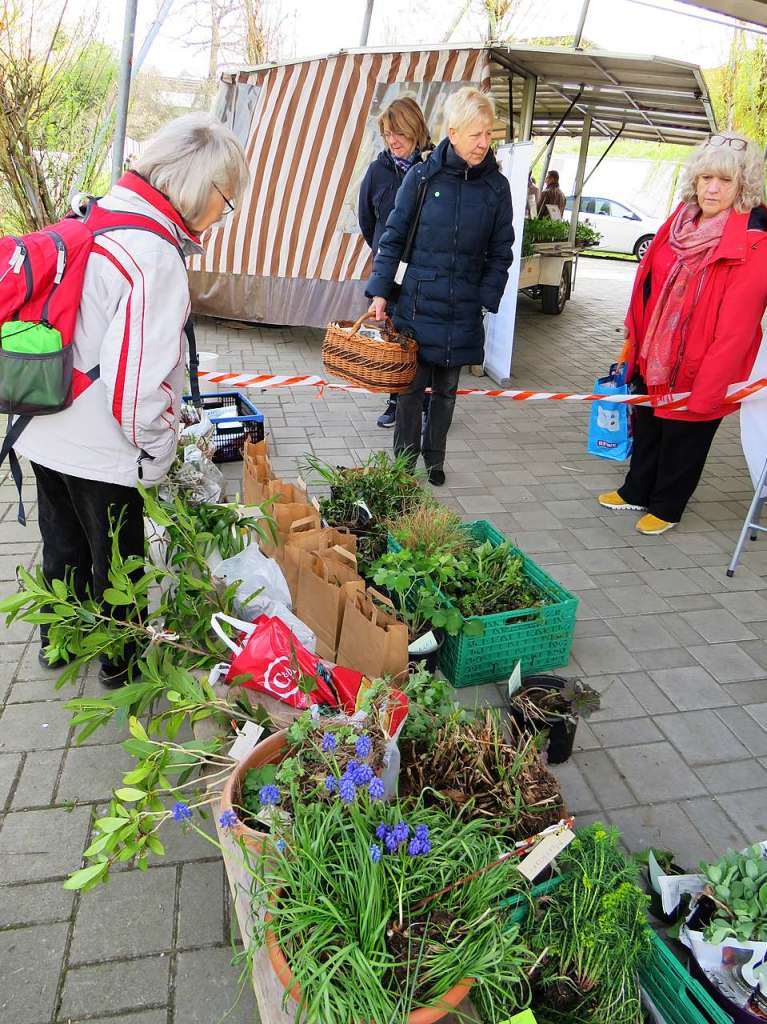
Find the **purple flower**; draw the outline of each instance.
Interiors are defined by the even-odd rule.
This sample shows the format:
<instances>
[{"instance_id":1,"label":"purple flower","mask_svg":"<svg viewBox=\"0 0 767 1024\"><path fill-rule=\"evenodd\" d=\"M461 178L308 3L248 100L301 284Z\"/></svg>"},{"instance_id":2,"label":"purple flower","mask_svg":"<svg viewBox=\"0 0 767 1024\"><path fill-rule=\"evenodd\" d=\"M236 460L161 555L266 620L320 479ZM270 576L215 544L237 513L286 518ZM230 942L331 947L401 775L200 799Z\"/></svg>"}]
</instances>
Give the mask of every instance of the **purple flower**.
<instances>
[{"instance_id":1,"label":"purple flower","mask_svg":"<svg viewBox=\"0 0 767 1024\"><path fill-rule=\"evenodd\" d=\"M371 751L371 742L369 736L363 735L357 739L355 750L357 757L364 759L368 757Z\"/></svg>"},{"instance_id":2,"label":"purple flower","mask_svg":"<svg viewBox=\"0 0 767 1024\"><path fill-rule=\"evenodd\" d=\"M381 847L376 843L370 845L369 851L371 860L375 863L381 860L382 852Z\"/></svg>"},{"instance_id":3,"label":"purple flower","mask_svg":"<svg viewBox=\"0 0 767 1024\"><path fill-rule=\"evenodd\" d=\"M359 761L353 759L348 762L348 764L344 774L348 777L352 778L361 766Z\"/></svg>"},{"instance_id":4,"label":"purple flower","mask_svg":"<svg viewBox=\"0 0 767 1024\"><path fill-rule=\"evenodd\" d=\"M276 849L281 853L285 852L286 846L286 841L281 838L276 841Z\"/></svg>"},{"instance_id":5,"label":"purple flower","mask_svg":"<svg viewBox=\"0 0 767 1024\"><path fill-rule=\"evenodd\" d=\"M421 851L420 851L422 855L428 855L432 849L432 843L428 838L421 841Z\"/></svg>"},{"instance_id":6,"label":"purple flower","mask_svg":"<svg viewBox=\"0 0 767 1024\"><path fill-rule=\"evenodd\" d=\"M352 802L355 798L356 792L356 786L352 780L344 777L339 781L339 795L342 802L347 804Z\"/></svg>"},{"instance_id":7,"label":"purple flower","mask_svg":"<svg viewBox=\"0 0 767 1024\"><path fill-rule=\"evenodd\" d=\"M407 850L408 854L412 857L418 856L422 851L422 845L420 839L414 838L409 842Z\"/></svg>"},{"instance_id":8,"label":"purple flower","mask_svg":"<svg viewBox=\"0 0 767 1024\"><path fill-rule=\"evenodd\" d=\"M368 765L359 765L351 776L356 786L366 786L373 779L374 775L372 768Z\"/></svg>"},{"instance_id":9,"label":"purple flower","mask_svg":"<svg viewBox=\"0 0 767 1024\"><path fill-rule=\"evenodd\" d=\"M280 800L280 793L278 788L273 784L262 786L259 792L259 801L262 806L276 805Z\"/></svg>"},{"instance_id":10,"label":"purple flower","mask_svg":"<svg viewBox=\"0 0 767 1024\"><path fill-rule=\"evenodd\" d=\"M379 800L383 799L385 792L384 784L380 778L374 777L370 782L368 786L368 792L372 800Z\"/></svg>"},{"instance_id":11,"label":"purple flower","mask_svg":"<svg viewBox=\"0 0 767 1024\"><path fill-rule=\"evenodd\" d=\"M322 743L322 749L324 753L330 752L335 750L337 746L337 741L335 735L326 732L323 736Z\"/></svg>"},{"instance_id":12,"label":"purple flower","mask_svg":"<svg viewBox=\"0 0 767 1024\"><path fill-rule=\"evenodd\" d=\"M384 844L387 850L392 853L395 852L399 845L399 843L394 833L394 830L387 830L384 837Z\"/></svg>"},{"instance_id":13,"label":"purple flower","mask_svg":"<svg viewBox=\"0 0 767 1024\"><path fill-rule=\"evenodd\" d=\"M387 825L382 821L376 829L375 833L376 839L383 840L387 833L388 829Z\"/></svg>"},{"instance_id":14,"label":"purple flower","mask_svg":"<svg viewBox=\"0 0 767 1024\"><path fill-rule=\"evenodd\" d=\"M219 819L219 825L225 829L230 829L235 827L238 823L238 815L232 810L226 810L221 815Z\"/></svg>"},{"instance_id":15,"label":"purple flower","mask_svg":"<svg viewBox=\"0 0 767 1024\"><path fill-rule=\"evenodd\" d=\"M192 812L190 808L186 803L180 802L176 802L173 807L172 812L173 819L179 823L192 818Z\"/></svg>"},{"instance_id":16,"label":"purple flower","mask_svg":"<svg viewBox=\"0 0 767 1024\"><path fill-rule=\"evenodd\" d=\"M331 793L335 792L338 787L338 781L334 775L328 774L324 781L324 785L327 792Z\"/></svg>"},{"instance_id":17,"label":"purple flower","mask_svg":"<svg viewBox=\"0 0 767 1024\"><path fill-rule=\"evenodd\" d=\"M428 826L424 825L418 825L415 829L415 836L418 840L422 842L429 839L429 831Z\"/></svg>"},{"instance_id":18,"label":"purple flower","mask_svg":"<svg viewBox=\"0 0 767 1024\"><path fill-rule=\"evenodd\" d=\"M404 821L400 821L394 826L393 833L398 844L406 842L409 837L409 828Z\"/></svg>"}]
</instances>

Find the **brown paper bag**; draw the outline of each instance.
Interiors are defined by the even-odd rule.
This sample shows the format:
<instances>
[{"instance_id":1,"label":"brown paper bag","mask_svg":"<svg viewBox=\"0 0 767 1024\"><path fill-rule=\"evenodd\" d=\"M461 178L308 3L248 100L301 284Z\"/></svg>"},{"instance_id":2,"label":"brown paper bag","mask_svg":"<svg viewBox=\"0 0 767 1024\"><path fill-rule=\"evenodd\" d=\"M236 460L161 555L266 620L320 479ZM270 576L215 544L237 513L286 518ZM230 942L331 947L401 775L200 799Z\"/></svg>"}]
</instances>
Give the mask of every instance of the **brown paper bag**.
<instances>
[{"instance_id":1,"label":"brown paper bag","mask_svg":"<svg viewBox=\"0 0 767 1024\"><path fill-rule=\"evenodd\" d=\"M408 663L408 633L407 626L397 621L392 604L385 597L368 588L365 594L355 594L344 610L336 660L338 664L357 670L372 678L388 675L395 676L407 671ZM387 611L380 607L380 603L387 605L392 611Z\"/></svg>"},{"instance_id":2,"label":"brown paper bag","mask_svg":"<svg viewBox=\"0 0 767 1024\"><path fill-rule=\"evenodd\" d=\"M243 458L242 500L244 504L259 504L267 499L266 485L274 476L272 471L266 439L258 442L246 442Z\"/></svg>"},{"instance_id":3,"label":"brown paper bag","mask_svg":"<svg viewBox=\"0 0 767 1024\"><path fill-rule=\"evenodd\" d=\"M357 595L364 596L364 583L361 578L349 580L341 586L331 580L327 568L317 555L297 549L298 577L297 595L294 604L295 613L314 633L317 639L316 653L322 658L335 661L343 614L347 603Z\"/></svg>"},{"instance_id":4,"label":"brown paper bag","mask_svg":"<svg viewBox=\"0 0 767 1024\"><path fill-rule=\"evenodd\" d=\"M338 546L355 555L356 555L356 536L347 530L333 527L322 527L318 529L310 529L302 524L299 530L293 530L285 541L311 551L323 551Z\"/></svg>"},{"instance_id":5,"label":"brown paper bag","mask_svg":"<svg viewBox=\"0 0 767 1024\"><path fill-rule=\"evenodd\" d=\"M316 556L324 566L328 574L330 580L340 586L349 582L355 582L361 579L357 569L357 560L355 555L341 546L336 546L324 550L315 552Z\"/></svg>"}]
</instances>

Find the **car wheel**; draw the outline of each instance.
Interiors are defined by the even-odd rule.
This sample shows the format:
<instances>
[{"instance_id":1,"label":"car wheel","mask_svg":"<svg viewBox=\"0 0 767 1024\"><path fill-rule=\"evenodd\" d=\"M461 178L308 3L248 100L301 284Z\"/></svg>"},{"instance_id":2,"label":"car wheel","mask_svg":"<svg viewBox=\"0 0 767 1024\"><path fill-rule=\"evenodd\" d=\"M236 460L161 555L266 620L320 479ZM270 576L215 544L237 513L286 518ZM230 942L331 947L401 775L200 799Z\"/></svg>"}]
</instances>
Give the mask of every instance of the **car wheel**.
<instances>
[{"instance_id":1,"label":"car wheel","mask_svg":"<svg viewBox=\"0 0 767 1024\"><path fill-rule=\"evenodd\" d=\"M634 250L634 254L639 262L644 258L644 257L654 237L653 235L647 235L640 238L635 245Z\"/></svg>"}]
</instances>

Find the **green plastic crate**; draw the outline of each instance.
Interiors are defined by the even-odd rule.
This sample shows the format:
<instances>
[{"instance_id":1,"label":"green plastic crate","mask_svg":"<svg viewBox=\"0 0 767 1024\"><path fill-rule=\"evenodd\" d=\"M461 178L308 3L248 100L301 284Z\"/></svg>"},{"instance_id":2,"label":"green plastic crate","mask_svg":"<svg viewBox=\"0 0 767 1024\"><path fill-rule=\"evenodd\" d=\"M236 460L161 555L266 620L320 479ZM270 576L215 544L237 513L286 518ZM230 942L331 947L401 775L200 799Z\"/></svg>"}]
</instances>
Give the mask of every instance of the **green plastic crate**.
<instances>
[{"instance_id":1,"label":"green plastic crate","mask_svg":"<svg viewBox=\"0 0 767 1024\"><path fill-rule=\"evenodd\" d=\"M530 909L530 905L527 898L520 894L509 897L501 902L500 906L510 908L510 913L508 919L509 923L520 923L524 921ZM554 890L568 875L553 875L547 880L534 886L530 892L530 896L533 900L538 899Z\"/></svg>"},{"instance_id":2,"label":"green plastic crate","mask_svg":"<svg viewBox=\"0 0 767 1024\"><path fill-rule=\"evenodd\" d=\"M699 982L693 978L654 931L652 937L652 948L649 958L639 971L640 983L643 990L649 997L667 1024L732 1024L732 1017L720 1008Z\"/></svg>"},{"instance_id":3,"label":"green plastic crate","mask_svg":"<svg viewBox=\"0 0 767 1024\"><path fill-rule=\"evenodd\" d=\"M568 661L573 638L578 599L563 587L523 552L515 548L515 552L522 555L525 573L550 602L538 608L517 610L473 617L484 624L482 636L468 636L464 633L447 637L441 653L440 668L452 684L458 688L498 681L509 677L517 662L521 662L522 677L564 666ZM496 547L506 539L488 520L478 520L466 524L466 528L478 543L489 541ZM388 549L396 551L401 546L390 536Z\"/></svg>"}]
</instances>

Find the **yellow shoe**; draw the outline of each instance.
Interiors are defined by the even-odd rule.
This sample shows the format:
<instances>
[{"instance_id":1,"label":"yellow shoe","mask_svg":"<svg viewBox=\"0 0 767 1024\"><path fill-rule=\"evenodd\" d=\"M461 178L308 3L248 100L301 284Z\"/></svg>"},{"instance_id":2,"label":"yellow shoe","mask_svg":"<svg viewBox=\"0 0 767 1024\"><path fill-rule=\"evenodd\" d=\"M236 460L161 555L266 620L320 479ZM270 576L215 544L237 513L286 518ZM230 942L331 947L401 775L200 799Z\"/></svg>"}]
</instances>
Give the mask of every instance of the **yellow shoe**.
<instances>
[{"instance_id":1,"label":"yellow shoe","mask_svg":"<svg viewBox=\"0 0 767 1024\"><path fill-rule=\"evenodd\" d=\"M598 496L598 502L603 507L618 511L645 511L645 506L634 505L626 502L621 498L617 491L613 491Z\"/></svg>"},{"instance_id":2,"label":"yellow shoe","mask_svg":"<svg viewBox=\"0 0 767 1024\"><path fill-rule=\"evenodd\" d=\"M665 521L649 513L640 518L636 525L636 529L641 533L645 535L659 535L675 527L677 523Z\"/></svg>"}]
</instances>

